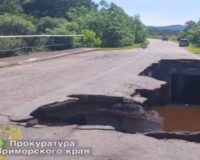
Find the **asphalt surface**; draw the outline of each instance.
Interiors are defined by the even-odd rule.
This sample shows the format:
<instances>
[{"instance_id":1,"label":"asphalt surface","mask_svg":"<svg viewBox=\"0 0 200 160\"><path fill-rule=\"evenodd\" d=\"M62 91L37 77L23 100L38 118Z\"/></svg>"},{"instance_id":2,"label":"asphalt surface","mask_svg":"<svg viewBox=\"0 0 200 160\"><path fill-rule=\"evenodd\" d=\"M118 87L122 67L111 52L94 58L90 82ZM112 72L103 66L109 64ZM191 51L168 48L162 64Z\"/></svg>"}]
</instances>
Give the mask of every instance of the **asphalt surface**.
<instances>
[{"instance_id":1,"label":"asphalt surface","mask_svg":"<svg viewBox=\"0 0 200 160\"><path fill-rule=\"evenodd\" d=\"M1 124L16 125L8 121L8 116L16 116L21 117L29 115L30 112L40 106L58 101L66 100L66 96L72 94L97 94L129 97L135 90L140 88L153 89L159 87L163 82L146 77L139 76L138 74L153 63L159 62L162 59L197 59L200 58L181 48L176 44L172 42L163 42L159 40L151 40L150 46L146 49L140 49L108 52L98 51L54 59L40 62L32 63L0 69L0 120ZM140 135L134 135L121 133L110 129L113 128L102 126L72 126L54 127L38 126L35 128L25 128L22 126L15 126L22 130L23 136L26 139L42 138L43 139L78 139L81 146L93 148L94 156L85 158L78 157L68 158L58 157L59 160L73 159L108 160L168 160L200 160L199 144L175 140L166 141L158 140ZM56 158L50 157L29 157L30 160L40 159L42 160L46 159L50 160ZM138 101L143 101L144 99L140 97L134 97ZM14 159L28 159L20 157Z\"/></svg>"}]
</instances>

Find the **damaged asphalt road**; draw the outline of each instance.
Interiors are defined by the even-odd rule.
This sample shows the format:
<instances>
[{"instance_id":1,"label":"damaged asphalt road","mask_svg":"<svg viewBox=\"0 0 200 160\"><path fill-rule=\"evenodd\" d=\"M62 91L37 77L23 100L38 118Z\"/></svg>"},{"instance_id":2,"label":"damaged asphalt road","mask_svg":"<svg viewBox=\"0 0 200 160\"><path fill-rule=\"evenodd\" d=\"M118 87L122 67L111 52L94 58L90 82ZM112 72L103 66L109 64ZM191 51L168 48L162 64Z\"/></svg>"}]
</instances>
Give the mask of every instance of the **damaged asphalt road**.
<instances>
[{"instance_id":1,"label":"damaged asphalt road","mask_svg":"<svg viewBox=\"0 0 200 160\"><path fill-rule=\"evenodd\" d=\"M150 111L145 110L142 106L136 103L130 99L126 99L122 97L116 97L97 95L70 95L69 97L74 99L61 102L50 104L45 105L40 107L31 113L32 118L23 120L19 120L9 119L13 122L27 122L26 127L32 127L38 124L54 126L70 125L71 124L85 125L113 126L117 130L126 133L136 133L157 132L162 131L163 125L163 120L156 112Z\"/></svg>"},{"instance_id":2,"label":"damaged asphalt road","mask_svg":"<svg viewBox=\"0 0 200 160\"><path fill-rule=\"evenodd\" d=\"M199 59L182 48L178 48L177 44L170 42L164 42L157 40L151 40L151 45L146 49L140 49L123 51L105 52L100 51L81 55L76 55L63 58L19 66L17 67L4 68L0 70L0 99L1 115L0 120L2 124L15 124L10 122L6 116L13 116L21 118L28 115L39 107L45 105L66 100L66 95L76 94L103 95L130 98L137 89L153 89L158 88L166 82L156 80L148 77L138 75L153 63L159 62L162 59ZM125 160L132 160L134 158L138 160L147 160L151 159L156 160L168 160L179 159L186 160L191 159L198 160L200 156L199 149L199 144L176 140L161 141L139 134L127 134L114 130L112 126L89 126L91 125L80 126L76 124L68 126L37 126L34 128L26 128L19 126L23 134L23 138L28 139L40 138L47 139L77 139L81 146L92 147L94 151L94 156L87 159L96 160L106 160L110 159ZM140 102L144 102L144 98L136 96L134 100ZM53 157L43 158L40 159L54 159ZM39 159L32 157L31 160ZM18 157L14 159L24 159ZM60 157L56 159L64 159ZM82 159L80 158L72 158L75 159Z\"/></svg>"}]
</instances>

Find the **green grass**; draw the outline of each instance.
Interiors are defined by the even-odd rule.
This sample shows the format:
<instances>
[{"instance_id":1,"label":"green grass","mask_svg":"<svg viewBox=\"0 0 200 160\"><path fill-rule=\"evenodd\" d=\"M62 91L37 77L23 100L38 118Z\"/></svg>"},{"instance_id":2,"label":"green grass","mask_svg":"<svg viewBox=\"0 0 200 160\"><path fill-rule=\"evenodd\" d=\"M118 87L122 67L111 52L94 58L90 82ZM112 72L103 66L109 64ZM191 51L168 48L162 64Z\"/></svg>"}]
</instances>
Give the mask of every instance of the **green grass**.
<instances>
[{"instance_id":1,"label":"green grass","mask_svg":"<svg viewBox=\"0 0 200 160\"><path fill-rule=\"evenodd\" d=\"M150 44L150 40L146 40L144 43L148 45Z\"/></svg>"},{"instance_id":2,"label":"green grass","mask_svg":"<svg viewBox=\"0 0 200 160\"><path fill-rule=\"evenodd\" d=\"M178 38L171 38L170 41L177 43L178 43L180 42L176 39Z\"/></svg>"},{"instance_id":3,"label":"green grass","mask_svg":"<svg viewBox=\"0 0 200 160\"><path fill-rule=\"evenodd\" d=\"M102 51L114 51L127 50L139 48L141 47L140 44L133 44L135 45L124 47L110 48L101 48ZM150 44L150 41L148 40L147 39L144 43L148 45Z\"/></svg>"},{"instance_id":4,"label":"green grass","mask_svg":"<svg viewBox=\"0 0 200 160\"><path fill-rule=\"evenodd\" d=\"M194 45L190 45L187 49L191 52L195 54L200 54L200 47L198 47Z\"/></svg>"}]
</instances>

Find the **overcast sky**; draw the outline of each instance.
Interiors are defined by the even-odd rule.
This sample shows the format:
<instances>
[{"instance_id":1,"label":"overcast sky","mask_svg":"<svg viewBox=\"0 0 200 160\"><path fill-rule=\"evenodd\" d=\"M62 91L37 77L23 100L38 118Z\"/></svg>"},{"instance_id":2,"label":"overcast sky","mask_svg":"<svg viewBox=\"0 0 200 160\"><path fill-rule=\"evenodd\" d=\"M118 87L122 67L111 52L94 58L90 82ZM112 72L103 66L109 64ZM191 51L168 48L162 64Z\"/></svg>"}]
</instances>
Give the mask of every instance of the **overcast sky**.
<instances>
[{"instance_id":1,"label":"overcast sky","mask_svg":"<svg viewBox=\"0 0 200 160\"><path fill-rule=\"evenodd\" d=\"M128 14L132 16L133 15L139 14L144 24L149 25L153 25L160 26L176 24L183 24L187 21L189 20L193 20L197 21L200 17L200 0L106 0L109 2L113 2L115 3L124 9ZM101 0L95 0L94 1L98 2Z\"/></svg>"}]
</instances>

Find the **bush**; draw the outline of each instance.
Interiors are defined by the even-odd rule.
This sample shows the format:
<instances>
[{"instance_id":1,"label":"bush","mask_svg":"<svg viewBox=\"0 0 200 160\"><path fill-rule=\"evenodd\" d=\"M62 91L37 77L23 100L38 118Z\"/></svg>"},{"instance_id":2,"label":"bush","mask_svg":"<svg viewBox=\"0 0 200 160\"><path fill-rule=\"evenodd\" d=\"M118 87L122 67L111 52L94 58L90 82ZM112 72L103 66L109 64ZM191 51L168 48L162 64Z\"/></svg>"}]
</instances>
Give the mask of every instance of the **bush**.
<instances>
[{"instance_id":1,"label":"bush","mask_svg":"<svg viewBox=\"0 0 200 160\"><path fill-rule=\"evenodd\" d=\"M12 56L16 56L17 54L17 50L15 49L17 49L21 46L22 46L23 43L22 40L18 39L0 39L0 58L5 57Z\"/></svg>"},{"instance_id":2,"label":"bush","mask_svg":"<svg viewBox=\"0 0 200 160\"><path fill-rule=\"evenodd\" d=\"M15 14L22 13L23 11L22 7L20 3L20 0L0 0L0 14L10 13L11 14Z\"/></svg>"},{"instance_id":3,"label":"bush","mask_svg":"<svg viewBox=\"0 0 200 160\"><path fill-rule=\"evenodd\" d=\"M102 43L102 41L100 40L101 39L96 37L96 33L92 31L88 30L83 30L82 33L84 36L82 39L82 42L85 47L100 47Z\"/></svg>"},{"instance_id":4,"label":"bush","mask_svg":"<svg viewBox=\"0 0 200 160\"><path fill-rule=\"evenodd\" d=\"M23 16L19 16L11 15L5 14L7 15L1 15L0 18L0 34L3 35L21 35L32 34L36 32L36 28L32 22L28 20L26 20Z\"/></svg>"},{"instance_id":5,"label":"bush","mask_svg":"<svg viewBox=\"0 0 200 160\"><path fill-rule=\"evenodd\" d=\"M4 15L0 16L0 34L3 35L22 35L33 34L36 32L36 28L32 22L28 20L26 20L24 16L18 16L6 14L7 15ZM4 49L5 50L12 50L16 48L26 47L28 46L32 46L36 44L36 40L34 39L29 39L23 38L25 39L4 39L0 40L0 50ZM15 51L10 51L10 53L14 52ZM31 50L30 48L29 50Z\"/></svg>"},{"instance_id":6,"label":"bush","mask_svg":"<svg viewBox=\"0 0 200 160\"><path fill-rule=\"evenodd\" d=\"M49 48L52 50L56 50L67 49L74 48L74 39L70 37L58 37L56 38L50 38L48 44L48 45L52 45L53 46ZM75 31L72 31L75 29L71 29L75 26L78 26L75 24L69 23L65 23L63 24L58 27L53 29L54 30L49 30L48 34L59 35L71 35L75 34Z\"/></svg>"},{"instance_id":7,"label":"bush","mask_svg":"<svg viewBox=\"0 0 200 160\"><path fill-rule=\"evenodd\" d=\"M43 33L45 33L49 31L49 30L53 30L53 29L58 27L63 24L67 22L66 21L65 19L61 19L49 17L44 17L40 19L39 20L37 26L38 32Z\"/></svg>"}]
</instances>

